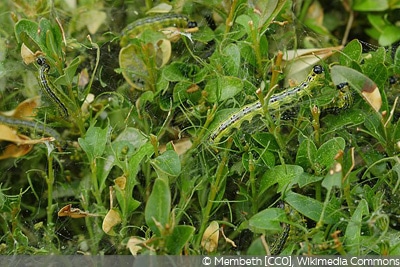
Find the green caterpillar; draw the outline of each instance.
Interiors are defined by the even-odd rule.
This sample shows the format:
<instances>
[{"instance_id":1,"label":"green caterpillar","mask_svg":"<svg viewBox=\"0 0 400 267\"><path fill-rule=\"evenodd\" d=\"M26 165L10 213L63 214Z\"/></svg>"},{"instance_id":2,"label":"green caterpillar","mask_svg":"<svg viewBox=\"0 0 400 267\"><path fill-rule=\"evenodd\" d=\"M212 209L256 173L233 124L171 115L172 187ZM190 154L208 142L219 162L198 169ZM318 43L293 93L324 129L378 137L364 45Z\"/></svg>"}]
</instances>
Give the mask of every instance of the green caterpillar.
<instances>
[{"instance_id":1,"label":"green caterpillar","mask_svg":"<svg viewBox=\"0 0 400 267\"><path fill-rule=\"evenodd\" d=\"M130 39L136 38L139 34L148 29L156 31L169 27L174 27L186 29L192 29L197 28L197 23L194 21L190 21L188 17L184 15L172 13L169 13L160 15L147 17L137 20L130 24L122 31L122 35L121 39L120 44L123 47L127 45Z\"/></svg>"},{"instance_id":2,"label":"green caterpillar","mask_svg":"<svg viewBox=\"0 0 400 267\"><path fill-rule=\"evenodd\" d=\"M330 104L322 108L326 111L329 111L336 112L339 110L347 109L352 104L354 100L352 91L351 91L348 82L344 82L337 85L336 88L339 90L338 95Z\"/></svg>"},{"instance_id":3,"label":"green caterpillar","mask_svg":"<svg viewBox=\"0 0 400 267\"><path fill-rule=\"evenodd\" d=\"M295 100L297 100L306 95L310 95L313 88L317 86L324 76L324 71L323 67L319 65L315 65L305 80L297 86L289 88L279 93L275 94L271 96L268 102L268 108L272 110L276 110L281 106L292 102ZM250 121L255 115L263 113L263 108L261 102L257 100L257 102L247 105L235 113L231 115L228 119L224 121L210 134L209 139L210 143L218 143L221 138L229 133L233 128L239 128L243 121Z\"/></svg>"},{"instance_id":4,"label":"green caterpillar","mask_svg":"<svg viewBox=\"0 0 400 267\"><path fill-rule=\"evenodd\" d=\"M63 117L67 118L68 116L69 118L69 113L67 108L59 98L56 94L54 89L48 80L48 71L50 70L50 66L46 63L46 61L44 57L38 57L36 61L39 66L40 66L39 73L39 82L42 90L55 105L60 111Z\"/></svg>"}]
</instances>

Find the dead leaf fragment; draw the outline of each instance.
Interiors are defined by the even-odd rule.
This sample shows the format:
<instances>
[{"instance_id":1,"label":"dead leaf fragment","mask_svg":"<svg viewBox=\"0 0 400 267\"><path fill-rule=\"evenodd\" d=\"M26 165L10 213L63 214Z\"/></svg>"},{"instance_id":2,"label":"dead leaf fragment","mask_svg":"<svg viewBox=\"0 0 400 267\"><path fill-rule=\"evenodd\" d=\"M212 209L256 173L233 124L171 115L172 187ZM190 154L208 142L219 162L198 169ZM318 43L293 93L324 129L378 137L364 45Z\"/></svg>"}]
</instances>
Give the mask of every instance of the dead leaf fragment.
<instances>
[{"instance_id":1,"label":"dead leaf fragment","mask_svg":"<svg viewBox=\"0 0 400 267\"><path fill-rule=\"evenodd\" d=\"M222 227L221 226L221 231L222 235L226 242L230 244L234 247L237 247L234 241L227 237L226 236L224 232Z\"/></svg>"},{"instance_id":2,"label":"dead leaf fragment","mask_svg":"<svg viewBox=\"0 0 400 267\"><path fill-rule=\"evenodd\" d=\"M120 215L118 211L114 209L111 209L107 214L104 219L103 221L102 228L105 233L109 235L115 235L115 232L113 231L113 227L122 222Z\"/></svg>"},{"instance_id":3,"label":"dead leaf fragment","mask_svg":"<svg viewBox=\"0 0 400 267\"><path fill-rule=\"evenodd\" d=\"M214 221L212 221L208 227L206 229L202 237L201 246L208 252L210 252L215 251L218 245L219 235L219 226L218 222Z\"/></svg>"},{"instance_id":4,"label":"dead leaf fragment","mask_svg":"<svg viewBox=\"0 0 400 267\"><path fill-rule=\"evenodd\" d=\"M77 208L72 208L72 204L68 204L59 210L58 215L60 217L70 217L75 219L75 218L94 217L100 216L100 215L88 213L89 212L84 212Z\"/></svg>"},{"instance_id":5,"label":"dead leaf fragment","mask_svg":"<svg viewBox=\"0 0 400 267\"><path fill-rule=\"evenodd\" d=\"M36 59L35 54L24 44L26 43L22 43L21 47L21 51L20 53L23 60L26 65L28 65L35 61Z\"/></svg>"},{"instance_id":6,"label":"dead leaf fragment","mask_svg":"<svg viewBox=\"0 0 400 267\"><path fill-rule=\"evenodd\" d=\"M137 255L137 254L142 248L142 246L138 246L143 243L145 241L137 237L133 236L132 238L131 236L127 243L127 247L130 251L132 255Z\"/></svg>"},{"instance_id":7,"label":"dead leaf fragment","mask_svg":"<svg viewBox=\"0 0 400 267\"><path fill-rule=\"evenodd\" d=\"M30 120L36 115L35 110L39 105L40 107L40 98L41 97L38 96L31 98L25 100L18 105L15 109L3 112L0 113L4 115L6 115L5 116L17 118L19 119Z\"/></svg>"},{"instance_id":8,"label":"dead leaf fragment","mask_svg":"<svg viewBox=\"0 0 400 267\"><path fill-rule=\"evenodd\" d=\"M30 152L33 146L29 144L30 138L24 135L20 135L13 129L5 125L0 125L0 141L6 141L10 143L5 146L0 153L0 160L10 158L17 158L25 155Z\"/></svg>"}]
</instances>

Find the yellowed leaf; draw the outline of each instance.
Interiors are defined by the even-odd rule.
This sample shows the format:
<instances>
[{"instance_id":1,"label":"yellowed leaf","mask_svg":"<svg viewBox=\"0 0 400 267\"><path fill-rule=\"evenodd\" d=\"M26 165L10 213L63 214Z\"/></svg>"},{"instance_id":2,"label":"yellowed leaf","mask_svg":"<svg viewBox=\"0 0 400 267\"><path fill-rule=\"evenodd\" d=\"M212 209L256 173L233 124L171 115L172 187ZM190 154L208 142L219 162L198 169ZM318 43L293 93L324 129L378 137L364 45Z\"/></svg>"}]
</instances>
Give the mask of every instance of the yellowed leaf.
<instances>
[{"instance_id":1,"label":"yellowed leaf","mask_svg":"<svg viewBox=\"0 0 400 267\"><path fill-rule=\"evenodd\" d=\"M90 79L89 74L87 68L85 68L80 72L78 82L78 86L83 88L84 87L89 83Z\"/></svg>"},{"instance_id":2,"label":"yellowed leaf","mask_svg":"<svg viewBox=\"0 0 400 267\"><path fill-rule=\"evenodd\" d=\"M29 145L18 145L14 144L10 143L12 144L7 145L0 155L0 160L10 158L16 158L21 157L29 153L31 150L33 146Z\"/></svg>"},{"instance_id":3,"label":"yellowed leaf","mask_svg":"<svg viewBox=\"0 0 400 267\"><path fill-rule=\"evenodd\" d=\"M2 112L3 115L20 119L31 120L36 114L35 110L39 105L40 107L40 98L39 96L27 99L22 102L13 110Z\"/></svg>"},{"instance_id":4,"label":"yellowed leaf","mask_svg":"<svg viewBox=\"0 0 400 267\"><path fill-rule=\"evenodd\" d=\"M80 15L80 24L82 25L86 25L87 28L90 34L95 34L98 30L100 26L104 23L107 17L106 13L102 11L94 9L92 9L85 12Z\"/></svg>"},{"instance_id":5,"label":"yellowed leaf","mask_svg":"<svg viewBox=\"0 0 400 267\"><path fill-rule=\"evenodd\" d=\"M109 235L115 235L115 232L113 231L113 227L122 222L120 215L118 211L114 209L111 209L107 214L104 219L103 221L102 228L105 233Z\"/></svg>"},{"instance_id":6,"label":"yellowed leaf","mask_svg":"<svg viewBox=\"0 0 400 267\"><path fill-rule=\"evenodd\" d=\"M142 246L138 246L144 242L144 240L133 236L132 238L131 236L127 243L127 247L130 251L132 255L137 255L137 254L142 248Z\"/></svg>"},{"instance_id":7,"label":"yellowed leaf","mask_svg":"<svg viewBox=\"0 0 400 267\"><path fill-rule=\"evenodd\" d=\"M158 14L171 12L171 11L173 7L170 5L166 3L160 3L152 8L145 13L148 14Z\"/></svg>"},{"instance_id":8,"label":"yellowed leaf","mask_svg":"<svg viewBox=\"0 0 400 267\"><path fill-rule=\"evenodd\" d=\"M206 229L202 237L201 244L201 246L208 252L210 252L215 251L218 245L219 235L219 226L218 222L214 221L212 221L208 227Z\"/></svg>"},{"instance_id":9,"label":"yellowed leaf","mask_svg":"<svg viewBox=\"0 0 400 267\"><path fill-rule=\"evenodd\" d=\"M183 138L178 140L177 140L172 143L174 150L178 155L182 155L188 150L192 147L192 143L190 139L188 138ZM160 147L159 148L161 153L165 152L166 150L166 145L160 145Z\"/></svg>"},{"instance_id":10,"label":"yellowed leaf","mask_svg":"<svg viewBox=\"0 0 400 267\"><path fill-rule=\"evenodd\" d=\"M169 60L171 57L172 50L171 43L169 40L163 39L157 42L158 47L156 51L157 65L160 68L166 64L167 64Z\"/></svg>"},{"instance_id":11,"label":"yellowed leaf","mask_svg":"<svg viewBox=\"0 0 400 267\"><path fill-rule=\"evenodd\" d=\"M15 158L17 158L25 155L30 152L32 148L32 144L26 144L26 142L30 140L29 137L22 135L17 134L17 132L13 129L5 125L0 125L0 141L7 141L11 143L9 145L8 143L0 154L0 159Z\"/></svg>"},{"instance_id":12,"label":"yellowed leaf","mask_svg":"<svg viewBox=\"0 0 400 267\"><path fill-rule=\"evenodd\" d=\"M369 88L363 88L363 91L361 92L364 98L374 109L377 113L379 111L382 105L382 98L379 90L377 86L374 84L376 86Z\"/></svg>"},{"instance_id":13,"label":"yellowed leaf","mask_svg":"<svg viewBox=\"0 0 400 267\"><path fill-rule=\"evenodd\" d=\"M115 184L122 190L124 190L126 185L126 178L125 176L121 176L117 178L114 181Z\"/></svg>"},{"instance_id":14,"label":"yellowed leaf","mask_svg":"<svg viewBox=\"0 0 400 267\"><path fill-rule=\"evenodd\" d=\"M30 64L36 60L36 57L34 53L23 43L22 42L21 49L21 53L20 53L23 60L25 64L29 65Z\"/></svg>"},{"instance_id":15,"label":"yellowed leaf","mask_svg":"<svg viewBox=\"0 0 400 267\"><path fill-rule=\"evenodd\" d=\"M54 141L54 137L49 137L33 140L26 136L25 135L19 134L13 129L6 125L4 125L0 124L0 141L7 141L15 143L17 145L31 145L41 143L48 141Z\"/></svg>"},{"instance_id":16,"label":"yellowed leaf","mask_svg":"<svg viewBox=\"0 0 400 267\"><path fill-rule=\"evenodd\" d=\"M307 11L307 19L312 19L316 25L323 26L324 12L321 5L318 1L314 1L309 7Z\"/></svg>"}]
</instances>

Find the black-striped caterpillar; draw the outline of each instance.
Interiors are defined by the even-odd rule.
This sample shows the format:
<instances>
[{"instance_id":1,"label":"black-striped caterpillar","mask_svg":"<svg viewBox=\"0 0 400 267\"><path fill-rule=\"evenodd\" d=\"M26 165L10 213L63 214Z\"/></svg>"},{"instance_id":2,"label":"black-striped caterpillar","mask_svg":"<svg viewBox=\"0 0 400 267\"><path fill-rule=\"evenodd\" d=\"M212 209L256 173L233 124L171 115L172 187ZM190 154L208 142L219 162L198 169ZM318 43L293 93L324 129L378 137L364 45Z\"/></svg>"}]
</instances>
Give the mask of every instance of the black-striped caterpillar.
<instances>
[{"instance_id":1,"label":"black-striped caterpillar","mask_svg":"<svg viewBox=\"0 0 400 267\"><path fill-rule=\"evenodd\" d=\"M297 86L289 88L279 93L272 95L268 101L267 105L269 110L277 110L280 106L291 103L295 100L297 100L306 95L310 95L313 89L319 85L319 81L321 81L324 76L324 71L323 67L319 65L315 65L310 73L305 80ZM233 128L239 128L243 121L250 121L255 115L263 113L263 108L261 102L257 100L257 102L247 105L235 113L231 115L228 119L224 121L210 134L209 139L211 143L218 143L221 138L230 132Z\"/></svg>"},{"instance_id":2,"label":"black-striped caterpillar","mask_svg":"<svg viewBox=\"0 0 400 267\"><path fill-rule=\"evenodd\" d=\"M0 124L3 124L8 125L14 127L25 127L30 128L49 136L53 137L60 142L61 138L61 137L59 133L55 130L54 129L44 125L38 123L34 121L30 121L22 119L6 116L0 114Z\"/></svg>"},{"instance_id":3,"label":"black-striped caterpillar","mask_svg":"<svg viewBox=\"0 0 400 267\"><path fill-rule=\"evenodd\" d=\"M130 39L136 38L139 34L148 29L158 31L168 27L174 27L184 29L196 29L198 24L194 21L190 21L188 17L184 15L180 14L170 13L160 15L147 17L137 20L130 24L122 31L122 35L121 39L120 44L123 47L127 45Z\"/></svg>"},{"instance_id":4,"label":"black-striped caterpillar","mask_svg":"<svg viewBox=\"0 0 400 267\"><path fill-rule=\"evenodd\" d=\"M53 86L49 83L48 78L48 71L50 70L50 66L47 63L44 57L38 57L36 61L39 66L40 66L39 71L39 83L42 90L55 105L60 111L63 117L67 118L69 115L68 109L66 107L59 98L56 94L54 88L50 88Z\"/></svg>"}]
</instances>

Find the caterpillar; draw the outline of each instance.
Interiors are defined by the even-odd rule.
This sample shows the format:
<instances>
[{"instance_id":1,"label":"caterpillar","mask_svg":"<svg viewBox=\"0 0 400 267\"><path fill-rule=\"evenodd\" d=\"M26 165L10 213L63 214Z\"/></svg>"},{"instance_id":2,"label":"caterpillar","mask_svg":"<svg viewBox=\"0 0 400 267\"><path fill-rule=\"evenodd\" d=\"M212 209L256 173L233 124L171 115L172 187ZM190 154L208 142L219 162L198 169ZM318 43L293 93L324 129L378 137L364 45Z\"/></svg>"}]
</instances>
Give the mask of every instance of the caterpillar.
<instances>
[{"instance_id":1,"label":"caterpillar","mask_svg":"<svg viewBox=\"0 0 400 267\"><path fill-rule=\"evenodd\" d=\"M279 93L272 95L269 100L267 105L269 109L273 110L278 109L282 105L288 104L306 95L310 95L313 88L317 86L324 76L324 71L323 67L319 65L315 65L306 79L297 86L289 88ZM241 109L235 113L231 115L228 119L224 121L218 126L215 129L209 136L209 141L212 143L218 143L220 139L231 131L232 129L240 127L243 121L250 121L255 115L263 113L263 109L262 105L260 101L256 101L256 102L245 106Z\"/></svg>"},{"instance_id":2,"label":"caterpillar","mask_svg":"<svg viewBox=\"0 0 400 267\"><path fill-rule=\"evenodd\" d=\"M275 255L279 255L282 251L285 245L290 233L291 228L290 224L285 224L283 231L275 241L272 246L270 250L270 254L274 256Z\"/></svg>"},{"instance_id":3,"label":"caterpillar","mask_svg":"<svg viewBox=\"0 0 400 267\"><path fill-rule=\"evenodd\" d=\"M126 26L122 32L122 36L121 38L120 45L123 47L127 45L129 40L136 37L145 30L149 29L151 30L158 31L164 28L171 27L183 28L188 29L196 29L198 24L194 21L190 21L188 17L184 15L180 14L170 13L160 15L147 17L137 20L130 24Z\"/></svg>"},{"instance_id":4,"label":"caterpillar","mask_svg":"<svg viewBox=\"0 0 400 267\"><path fill-rule=\"evenodd\" d=\"M46 135L54 137L57 140L61 140L61 137L59 133L55 130L54 129L38 123L34 121L30 121L16 118L2 115L0 113L0 123L3 124L15 127L27 127L33 129Z\"/></svg>"},{"instance_id":5,"label":"caterpillar","mask_svg":"<svg viewBox=\"0 0 400 267\"><path fill-rule=\"evenodd\" d=\"M39 66L40 66L39 71L39 78L38 76L40 86L42 90L55 105L56 106L57 106L61 113L63 117L67 118L69 115L68 109L66 107L59 98L56 94L54 89L50 87L52 87L48 80L48 71L50 70L50 66L47 63L45 58L43 57L38 57L36 61Z\"/></svg>"},{"instance_id":6,"label":"caterpillar","mask_svg":"<svg viewBox=\"0 0 400 267\"><path fill-rule=\"evenodd\" d=\"M338 96L329 104L327 106L323 107L324 111L334 112L334 113L340 110L346 109L354 102L352 90L351 92L348 82L344 82L339 84L336 87L339 92L338 91Z\"/></svg>"}]
</instances>

